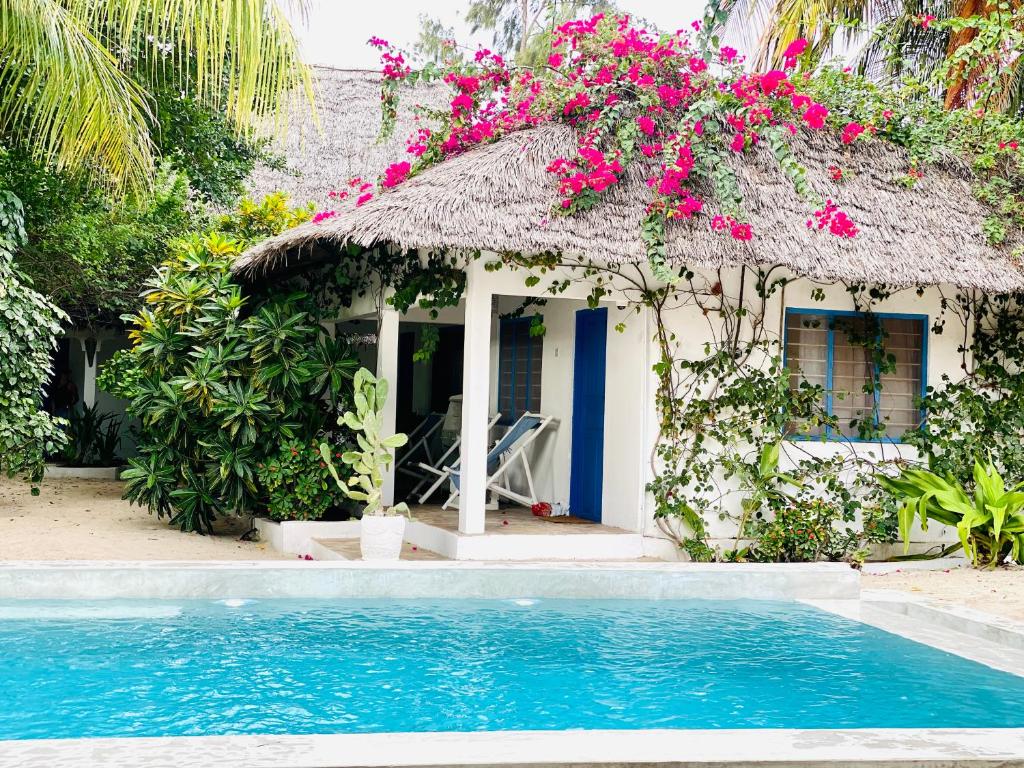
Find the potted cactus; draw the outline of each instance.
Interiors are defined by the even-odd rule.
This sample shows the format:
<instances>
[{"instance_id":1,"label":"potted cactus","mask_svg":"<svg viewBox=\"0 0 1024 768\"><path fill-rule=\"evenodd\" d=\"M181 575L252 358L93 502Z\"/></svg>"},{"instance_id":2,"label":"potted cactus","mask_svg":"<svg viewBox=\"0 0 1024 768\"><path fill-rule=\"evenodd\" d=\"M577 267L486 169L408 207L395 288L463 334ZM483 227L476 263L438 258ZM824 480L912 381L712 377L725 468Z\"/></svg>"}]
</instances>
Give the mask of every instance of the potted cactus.
<instances>
[{"instance_id":1,"label":"potted cactus","mask_svg":"<svg viewBox=\"0 0 1024 768\"><path fill-rule=\"evenodd\" d=\"M408 507L404 502L390 507L385 506L382 499L383 475L394 460L394 450L406 444L408 436L400 433L386 437L382 436L383 409L388 393L387 381L375 378L366 368L361 368L354 376L354 411L346 411L338 421L355 432L358 449L345 452L341 457L342 462L350 467L352 474L347 480L341 479L333 463L330 446L325 443L320 445L320 452L331 474L341 489L349 498L363 503L360 544L363 560L398 560L401 551Z\"/></svg>"}]
</instances>

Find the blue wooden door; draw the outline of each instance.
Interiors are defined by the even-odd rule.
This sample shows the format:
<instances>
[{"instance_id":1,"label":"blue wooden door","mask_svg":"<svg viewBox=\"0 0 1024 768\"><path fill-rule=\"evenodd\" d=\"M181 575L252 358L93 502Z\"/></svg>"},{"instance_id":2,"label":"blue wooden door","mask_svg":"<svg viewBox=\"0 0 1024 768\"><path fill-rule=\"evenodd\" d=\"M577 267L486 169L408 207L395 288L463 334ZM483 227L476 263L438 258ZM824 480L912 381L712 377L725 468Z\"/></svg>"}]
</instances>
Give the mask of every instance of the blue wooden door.
<instances>
[{"instance_id":1,"label":"blue wooden door","mask_svg":"<svg viewBox=\"0 0 1024 768\"><path fill-rule=\"evenodd\" d=\"M570 511L574 516L600 522L602 510L606 358L608 308L591 309L576 312L570 488Z\"/></svg>"}]
</instances>

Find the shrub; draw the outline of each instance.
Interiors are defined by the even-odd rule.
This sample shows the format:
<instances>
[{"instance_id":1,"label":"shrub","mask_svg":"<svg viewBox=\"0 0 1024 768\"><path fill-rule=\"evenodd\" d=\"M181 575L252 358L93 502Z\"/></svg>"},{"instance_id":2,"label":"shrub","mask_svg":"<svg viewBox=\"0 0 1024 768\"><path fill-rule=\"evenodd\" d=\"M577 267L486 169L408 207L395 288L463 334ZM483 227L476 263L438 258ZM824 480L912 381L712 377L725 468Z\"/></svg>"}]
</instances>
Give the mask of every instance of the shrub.
<instances>
[{"instance_id":1,"label":"shrub","mask_svg":"<svg viewBox=\"0 0 1024 768\"><path fill-rule=\"evenodd\" d=\"M315 520L320 518L329 510L343 505L348 498L334 480L319 448L320 442L327 437L322 434L318 439L308 443L289 441L283 444L278 452L264 463L258 464L258 480L268 494L267 510L270 517L277 520ZM340 459L343 449L335 446L334 457Z\"/></svg>"},{"instance_id":2,"label":"shrub","mask_svg":"<svg viewBox=\"0 0 1024 768\"><path fill-rule=\"evenodd\" d=\"M117 452L121 442L120 433L123 419L112 413L103 413L95 406L80 406L70 413L68 420L68 442L61 454L62 460L73 466L113 466L117 460Z\"/></svg>"},{"instance_id":3,"label":"shrub","mask_svg":"<svg viewBox=\"0 0 1024 768\"><path fill-rule=\"evenodd\" d=\"M1008 557L1019 562L1024 541L1024 493L1019 491L1020 484L1008 490L1001 476L991 461L983 465L975 460L973 472L973 495L951 475L944 477L925 469L905 468L898 477L881 476L879 481L903 503L899 513L899 526L905 552L909 550L910 529L916 516L925 528L931 519L955 527L965 553L975 567L994 568Z\"/></svg>"},{"instance_id":4,"label":"shrub","mask_svg":"<svg viewBox=\"0 0 1024 768\"><path fill-rule=\"evenodd\" d=\"M866 510L859 529L844 519L843 508L822 498L810 498L776 510L771 518L758 518L753 525L754 541L749 550L749 558L761 562L792 562L839 561L847 559L861 560L865 553L863 549L867 543L891 540L891 532L885 524L885 517Z\"/></svg>"},{"instance_id":5,"label":"shrub","mask_svg":"<svg viewBox=\"0 0 1024 768\"><path fill-rule=\"evenodd\" d=\"M13 193L0 191L0 470L10 476L21 474L34 483L42 479L46 455L59 452L66 440L60 419L54 419L42 409L42 392L52 373L51 355L61 328L62 312L33 288L27 278L15 268L13 252L24 239L21 202Z\"/></svg>"},{"instance_id":6,"label":"shrub","mask_svg":"<svg viewBox=\"0 0 1024 768\"><path fill-rule=\"evenodd\" d=\"M304 293L245 297L229 273L232 262L250 240L270 236L308 217L308 211L288 209L283 195L273 195L260 204L246 202L237 215L224 217L214 232L182 242L179 253L160 268L143 295L148 308L125 318L133 325L133 359L138 370L129 412L141 420L139 455L125 472L125 497L144 505L184 530L207 532L220 513L257 511L270 504L270 492L259 479L259 464L268 464L290 440L307 446L335 420L336 407L349 395L349 380L357 363L345 345L330 338L323 329L316 304Z\"/></svg>"}]
</instances>

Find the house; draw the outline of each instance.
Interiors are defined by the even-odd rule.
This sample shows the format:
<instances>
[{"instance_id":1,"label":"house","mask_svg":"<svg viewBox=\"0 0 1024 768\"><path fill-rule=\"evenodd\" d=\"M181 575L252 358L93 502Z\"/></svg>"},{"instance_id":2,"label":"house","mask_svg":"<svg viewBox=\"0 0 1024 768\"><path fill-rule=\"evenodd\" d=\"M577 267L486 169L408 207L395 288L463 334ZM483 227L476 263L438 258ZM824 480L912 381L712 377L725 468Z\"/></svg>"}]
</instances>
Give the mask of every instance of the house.
<instances>
[{"instance_id":1,"label":"house","mask_svg":"<svg viewBox=\"0 0 1024 768\"><path fill-rule=\"evenodd\" d=\"M965 364L965 329L942 331L953 296L1012 292L1024 288L1024 275L1005 252L987 245L980 227L986 213L971 192L969 175L954 164L931 170L910 189L894 182L909 166L905 152L880 140L846 146L822 132L800 136L793 149L808 169L808 183L825 198L839 199L860 230L856 238L836 238L810 224L810 214L764 146L732 162L755 236L745 243L712 230L706 218L670 222L666 239L668 264L691 269L689 300L655 310L636 301L637 286L656 287L660 280L648 263L638 225L646 205L644 173L635 165L598 206L570 216L554 215L558 186L546 168L554 158L575 155L576 134L567 126L550 124L520 131L439 164L361 206L347 208L328 220L303 225L251 248L236 264L236 277L247 282L277 281L341 263L362 249L385 248L413 260L444 253L465 273L466 287L458 305L433 313L415 306L403 314L381 302L375 289L338 312L339 333L368 328L376 347L363 357L396 386L387 417L389 428L407 429L454 393L461 394L461 480L457 516L439 517L436 511L408 529L413 542L458 558L605 557L676 557L670 522L657 519L649 486L660 429L655 368L664 349L656 340L659 327L669 336L676 359L699 359L724 330L714 297L728 297L742 307L759 301L758 318L737 324L736 338L755 330L780 347L798 388L802 379L823 385L839 426L785 444L783 464L804 455L910 455L899 436L920 421L917 398L946 374L956 378ZM558 421L531 446L532 478L514 477L521 489L532 481L538 498L602 525L586 530L599 536L545 537L498 546L502 514L489 501L486 485L488 445L523 412L539 412ZM865 388L864 357L842 328L862 316L867 304L888 341L899 372L881 375L885 385ZM433 372L418 368L408 358L428 325L439 329ZM725 544L737 537L735 519L707 519L711 541ZM846 424L865 412L878 423L868 440ZM545 269L514 262L507 254L550 255ZM916 537L925 547L949 535L934 529ZM826 170L834 162L843 166L842 182ZM757 280L772 280L772 290L754 290ZM530 334L530 324L542 322L544 335ZM338 175L323 182L329 187L345 181ZM502 414L498 430L490 429L494 414ZM596 307L592 288L603 279Z\"/></svg>"}]
</instances>

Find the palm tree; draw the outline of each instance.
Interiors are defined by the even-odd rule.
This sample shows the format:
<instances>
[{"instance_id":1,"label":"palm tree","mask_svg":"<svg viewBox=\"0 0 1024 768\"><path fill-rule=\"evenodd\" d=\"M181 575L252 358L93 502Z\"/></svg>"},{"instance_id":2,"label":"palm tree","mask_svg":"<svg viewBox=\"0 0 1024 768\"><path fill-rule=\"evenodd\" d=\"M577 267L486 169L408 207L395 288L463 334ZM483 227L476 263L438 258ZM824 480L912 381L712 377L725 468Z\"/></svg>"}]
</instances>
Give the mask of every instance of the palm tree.
<instances>
[{"instance_id":1,"label":"palm tree","mask_svg":"<svg viewBox=\"0 0 1024 768\"><path fill-rule=\"evenodd\" d=\"M222 109L242 133L277 113L298 87L312 100L312 82L309 70L300 60L297 41L282 7L274 0L0 0L0 140L21 143L56 168L87 172L119 192L146 189L151 177L154 150L149 127L152 123L151 100L141 82L174 82L211 106ZM289 0L304 13L306 0ZM132 71L133 67L145 67L147 72Z\"/></svg>"},{"instance_id":2,"label":"palm tree","mask_svg":"<svg viewBox=\"0 0 1024 768\"><path fill-rule=\"evenodd\" d=\"M986 105L1017 113L1024 97L1024 58L1016 57L987 69L970 68L958 60L969 48L987 45L996 50L1002 41L981 39L986 33L986 19L996 20L1010 37L1020 36L1019 0L901 0L711 0L728 18L727 27L755 44L754 66L761 68L780 67L786 47L794 40L802 37L811 43L811 60L819 60L837 47L851 48L860 71L877 80L896 80L908 74L924 79L939 71L944 77L944 100L948 110L976 102L980 83L987 77L995 78L995 87L986 91L996 97ZM977 20L954 31L931 22L945 19ZM751 40L750 30L761 30L756 40Z\"/></svg>"}]
</instances>

